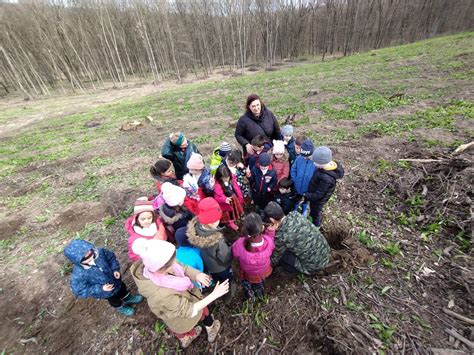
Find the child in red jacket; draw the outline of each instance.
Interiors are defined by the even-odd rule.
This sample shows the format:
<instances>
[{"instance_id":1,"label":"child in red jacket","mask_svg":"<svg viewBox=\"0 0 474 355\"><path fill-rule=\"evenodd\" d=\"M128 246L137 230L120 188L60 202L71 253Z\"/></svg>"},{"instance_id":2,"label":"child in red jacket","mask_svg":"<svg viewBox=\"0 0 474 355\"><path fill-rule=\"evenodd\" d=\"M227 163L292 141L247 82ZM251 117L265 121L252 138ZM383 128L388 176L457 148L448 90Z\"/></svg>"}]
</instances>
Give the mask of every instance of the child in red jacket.
<instances>
[{"instance_id":1,"label":"child in red jacket","mask_svg":"<svg viewBox=\"0 0 474 355\"><path fill-rule=\"evenodd\" d=\"M264 297L264 281L272 272L271 262L270 260L274 247L274 231L264 233L264 227L261 217L257 214L252 212L244 218L243 229L243 236L238 239L232 246L232 253L235 259L239 261L240 265L240 275L241 283L244 289L244 294L246 298L252 300L256 297Z\"/></svg>"},{"instance_id":2,"label":"child in red jacket","mask_svg":"<svg viewBox=\"0 0 474 355\"><path fill-rule=\"evenodd\" d=\"M223 215L221 219L221 223L225 224L230 228L235 231L239 229L235 222L240 219L243 213L243 198L242 193L236 179L236 176L232 174L230 170L226 165L222 164L218 168L215 175L214 198L218 203L223 212Z\"/></svg>"},{"instance_id":3,"label":"child in red jacket","mask_svg":"<svg viewBox=\"0 0 474 355\"><path fill-rule=\"evenodd\" d=\"M288 178L290 170L290 166L288 156L286 152L284 142L280 140L273 140L272 159L272 165L277 175L277 181L278 183L284 178Z\"/></svg>"}]
</instances>

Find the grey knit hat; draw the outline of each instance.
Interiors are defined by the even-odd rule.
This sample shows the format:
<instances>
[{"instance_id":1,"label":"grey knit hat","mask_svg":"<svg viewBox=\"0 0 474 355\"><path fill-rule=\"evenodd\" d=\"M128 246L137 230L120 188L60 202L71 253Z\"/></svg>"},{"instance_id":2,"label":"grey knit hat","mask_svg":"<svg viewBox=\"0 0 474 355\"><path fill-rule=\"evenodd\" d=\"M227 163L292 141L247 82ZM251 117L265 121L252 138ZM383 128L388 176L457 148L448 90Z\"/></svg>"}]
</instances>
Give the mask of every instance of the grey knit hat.
<instances>
[{"instance_id":1,"label":"grey knit hat","mask_svg":"<svg viewBox=\"0 0 474 355\"><path fill-rule=\"evenodd\" d=\"M293 126L289 125L285 125L281 130L281 134L284 136L292 136L293 134Z\"/></svg>"},{"instance_id":2,"label":"grey knit hat","mask_svg":"<svg viewBox=\"0 0 474 355\"><path fill-rule=\"evenodd\" d=\"M312 157L312 161L317 165L325 165L331 162L332 160L332 152L329 147L324 146L320 146L315 149L313 154Z\"/></svg>"}]
</instances>

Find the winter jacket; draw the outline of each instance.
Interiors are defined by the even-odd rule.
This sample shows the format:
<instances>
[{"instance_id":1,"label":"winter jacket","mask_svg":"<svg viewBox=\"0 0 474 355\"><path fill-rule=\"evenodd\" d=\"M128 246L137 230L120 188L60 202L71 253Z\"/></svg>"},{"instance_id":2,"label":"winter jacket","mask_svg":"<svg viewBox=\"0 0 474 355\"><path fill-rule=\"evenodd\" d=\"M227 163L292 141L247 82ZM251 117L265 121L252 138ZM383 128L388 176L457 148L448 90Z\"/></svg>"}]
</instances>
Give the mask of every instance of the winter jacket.
<instances>
[{"instance_id":1,"label":"winter jacket","mask_svg":"<svg viewBox=\"0 0 474 355\"><path fill-rule=\"evenodd\" d=\"M143 276L144 264L140 261L135 263L131 266L130 270L138 289L139 293L146 298L150 310L168 326L170 330L176 333L185 333L193 329L201 319L202 315L202 310L197 313L194 317L192 316L194 303L198 302L203 298L198 288L194 287L193 289L181 292L173 289L157 286L149 279ZM181 264L184 270L185 275L189 277L192 281L196 281L196 276L200 272L187 266Z\"/></svg>"},{"instance_id":2,"label":"winter jacket","mask_svg":"<svg viewBox=\"0 0 474 355\"><path fill-rule=\"evenodd\" d=\"M220 208L224 211L232 211L233 208L232 205L227 203L226 200L228 196L225 195L224 188L221 184L220 182L216 182L214 189L214 198L219 204ZM234 194L236 195L239 201L243 206L243 202L244 204L242 193L239 186L238 187L236 176L232 175L231 183Z\"/></svg>"},{"instance_id":3,"label":"winter jacket","mask_svg":"<svg viewBox=\"0 0 474 355\"><path fill-rule=\"evenodd\" d=\"M213 152L211 156L210 165L210 172L212 176L214 176L218 167L222 164L223 160L221 156L219 155L219 151L220 147L217 147Z\"/></svg>"},{"instance_id":4,"label":"winter jacket","mask_svg":"<svg viewBox=\"0 0 474 355\"><path fill-rule=\"evenodd\" d=\"M179 262L192 268L202 272L204 271L204 267L203 260L201 255L201 251L197 248L190 246L181 246L176 249L176 257Z\"/></svg>"},{"instance_id":5,"label":"winter jacket","mask_svg":"<svg viewBox=\"0 0 474 355\"><path fill-rule=\"evenodd\" d=\"M245 153L245 145L251 142L254 137L258 135L263 135L270 143L273 139L278 140L282 138L280 128L277 120L273 113L264 106L262 106L261 116L257 119L249 109L238 120L235 131L235 138L243 147Z\"/></svg>"},{"instance_id":6,"label":"winter jacket","mask_svg":"<svg viewBox=\"0 0 474 355\"><path fill-rule=\"evenodd\" d=\"M311 204L318 205L322 205L326 203L329 199L333 193L336 187L336 182L344 176L344 170L342 164L337 163L337 167L333 170L327 170L320 168L316 169L311 180L308 188L308 192L304 193L305 198L309 200Z\"/></svg>"},{"instance_id":7,"label":"winter jacket","mask_svg":"<svg viewBox=\"0 0 474 355\"><path fill-rule=\"evenodd\" d=\"M159 216L165 225L172 226L175 231L181 227L185 227L188 223L195 215L185 207L183 206L178 207L177 209L164 204L158 210Z\"/></svg>"},{"instance_id":8,"label":"winter jacket","mask_svg":"<svg viewBox=\"0 0 474 355\"><path fill-rule=\"evenodd\" d=\"M253 199L258 206L263 207L269 202L271 194L271 190L276 186L277 180L277 176L271 165L268 170L264 176L261 171L259 166L255 166L251 171L251 175L249 179L250 184L252 191L252 195Z\"/></svg>"},{"instance_id":9,"label":"winter jacket","mask_svg":"<svg viewBox=\"0 0 474 355\"><path fill-rule=\"evenodd\" d=\"M186 191L188 197L198 200L208 197L213 196L214 190L214 183L213 179L211 180L210 169L204 169L198 179L196 181L196 177L187 172L183 178L183 182L182 186Z\"/></svg>"},{"instance_id":10,"label":"winter jacket","mask_svg":"<svg viewBox=\"0 0 474 355\"><path fill-rule=\"evenodd\" d=\"M255 166L259 164L259 160L261 156L262 153L268 153L272 146L270 143L264 143L263 148L263 150L258 154L256 153L249 155L245 152L244 159L244 165L248 166L250 170L251 169Z\"/></svg>"},{"instance_id":11,"label":"winter jacket","mask_svg":"<svg viewBox=\"0 0 474 355\"><path fill-rule=\"evenodd\" d=\"M65 255L74 265L71 277L71 288L74 295L79 298L91 298L102 299L111 297L119 291L122 284L121 279L116 279L113 275L115 271L120 271L120 266L114 253L104 248L95 248L93 244L84 240L73 240L64 250ZM91 248L95 254L95 265L90 267L81 264L81 260ZM114 288L110 291L104 291L102 287L106 284L113 284Z\"/></svg>"},{"instance_id":12,"label":"winter jacket","mask_svg":"<svg viewBox=\"0 0 474 355\"><path fill-rule=\"evenodd\" d=\"M267 231L262 237L264 242L263 245L254 249L256 251L246 251L245 244L247 237L240 237L232 246L232 253L235 259L239 260L241 275L243 279L259 277L263 279L269 276L272 270L271 265L270 258L274 249L274 231Z\"/></svg>"},{"instance_id":13,"label":"winter jacket","mask_svg":"<svg viewBox=\"0 0 474 355\"><path fill-rule=\"evenodd\" d=\"M316 168L316 167L312 160L299 155L296 159L294 163L291 167L291 179L293 180L296 194L303 195L308 191L308 187L311 179Z\"/></svg>"},{"instance_id":14,"label":"winter jacket","mask_svg":"<svg viewBox=\"0 0 474 355\"><path fill-rule=\"evenodd\" d=\"M134 226L136 217L136 215L131 215L125 222L124 228L126 232L127 232L129 236L128 241L128 254L130 261L134 262L140 260L139 256L132 251L132 246L135 241L140 238L144 238L149 240L154 238L154 236L145 236L138 233L134 230ZM163 240L167 240L167 233L164 225L161 220L157 217L155 221L158 231L158 239Z\"/></svg>"},{"instance_id":15,"label":"winter jacket","mask_svg":"<svg viewBox=\"0 0 474 355\"><path fill-rule=\"evenodd\" d=\"M325 267L329 261L331 250L325 238L321 233L318 227L314 226L310 221L297 212L292 211L283 219L282 223L275 236L275 250L272 256L272 265L277 264L284 252L288 250L295 254L296 258L295 268L301 272L307 274L312 274Z\"/></svg>"},{"instance_id":16,"label":"winter jacket","mask_svg":"<svg viewBox=\"0 0 474 355\"><path fill-rule=\"evenodd\" d=\"M277 177L277 182L284 178L287 178L289 175L290 166L288 160L284 161L280 161L274 158L272 160L272 165L274 170L275 170Z\"/></svg>"},{"instance_id":17,"label":"winter jacket","mask_svg":"<svg viewBox=\"0 0 474 355\"><path fill-rule=\"evenodd\" d=\"M203 229L196 216L188 225L187 234L189 243L192 245L201 249L201 254L206 268L209 273L219 273L225 271L231 266L232 258L231 250L225 241L223 234L218 230L211 230Z\"/></svg>"},{"instance_id":18,"label":"winter jacket","mask_svg":"<svg viewBox=\"0 0 474 355\"><path fill-rule=\"evenodd\" d=\"M292 137L285 146L289 156L289 160L290 166L293 164L297 156L295 146L295 138Z\"/></svg>"},{"instance_id":19,"label":"winter jacket","mask_svg":"<svg viewBox=\"0 0 474 355\"><path fill-rule=\"evenodd\" d=\"M276 202L281 206L285 214L286 215L294 209L296 201L296 197L293 191L283 194L282 195L279 191L275 194L274 201Z\"/></svg>"},{"instance_id":20,"label":"winter jacket","mask_svg":"<svg viewBox=\"0 0 474 355\"><path fill-rule=\"evenodd\" d=\"M162 157L167 159L171 161L175 169L176 178L179 180L182 180L184 175L188 172L187 166L186 165L192 153L200 153L197 147L192 143L188 140L188 145L185 151L178 147L172 144L169 138L167 138L162 148L161 153Z\"/></svg>"}]
</instances>

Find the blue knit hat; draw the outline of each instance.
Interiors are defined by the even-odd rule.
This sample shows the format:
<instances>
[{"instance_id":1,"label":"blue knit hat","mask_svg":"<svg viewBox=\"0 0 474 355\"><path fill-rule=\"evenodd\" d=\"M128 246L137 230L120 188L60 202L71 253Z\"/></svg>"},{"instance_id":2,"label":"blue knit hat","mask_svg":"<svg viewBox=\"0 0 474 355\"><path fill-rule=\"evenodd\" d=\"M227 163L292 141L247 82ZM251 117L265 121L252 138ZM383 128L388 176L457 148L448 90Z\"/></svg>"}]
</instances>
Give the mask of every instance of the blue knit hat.
<instances>
[{"instance_id":1,"label":"blue knit hat","mask_svg":"<svg viewBox=\"0 0 474 355\"><path fill-rule=\"evenodd\" d=\"M302 142L301 149L301 155L307 157L312 155L314 151L314 146L311 140L307 139Z\"/></svg>"},{"instance_id":2,"label":"blue knit hat","mask_svg":"<svg viewBox=\"0 0 474 355\"><path fill-rule=\"evenodd\" d=\"M260 166L264 166L265 167L270 165L271 163L271 158L269 154L267 153L261 153L258 161Z\"/></svg>"},{"instance_id":3,"label":"blue knit hat","mask_svg":"<svg viewBox=\"0 0 474 355\"><path fill-rule=\"evenodd\" d=\"M175 233L175 239L178 246L191 246L191 245L188 240L187 231L187 227L182 227L178 229L177 229Z\"/></svg>"},{"instance_id":4,"label":"blue knit hat","mask_svg":"<svg viewBox=\"0 0 474 355\"><path fill-rule=\"evenodd\" d=\"M292 136L293 134L293 126L289 125L286 125L282 128L281 133L284 136Z\"/></svg>"},{"instance_id":5,"label":"blue knit hat","mask_svg":"<svg viewBox=\"0 0 474 355\"><path fill-rule=\"evenodd\" d=\"M314 150L314 152L312 156L312 161L317 165L324 165L329 164L332 160L332 154L331 149L325 146L320 146Z\"/></svg>"}]
</instances>

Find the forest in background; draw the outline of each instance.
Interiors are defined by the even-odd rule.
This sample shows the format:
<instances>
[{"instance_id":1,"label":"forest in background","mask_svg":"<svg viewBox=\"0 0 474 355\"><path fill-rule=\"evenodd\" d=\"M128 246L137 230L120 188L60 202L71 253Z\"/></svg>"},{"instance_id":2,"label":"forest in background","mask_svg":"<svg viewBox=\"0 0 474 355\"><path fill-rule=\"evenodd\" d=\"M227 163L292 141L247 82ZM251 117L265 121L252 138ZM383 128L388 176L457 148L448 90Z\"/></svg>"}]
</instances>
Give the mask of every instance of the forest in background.
<instances>
[{"instance_id":1,"label":"forest in background","mask_svg":"<svg viewBox=\"0 0 474 355\"><path fill-rule=\"evenodd\" d=\"M253 66L263 65L268 69L281 60L307 56L334 54L349 55L360 51L411 42L441 34L468 30L473 28L474 1L470 0L317 0L310 1L298 0L109 0L51 0L47 1L20 1L16 3L0 3L0 95L18 91L27 98L50 94L51 90L79 90L102 87L106 81L112 81L118 88L133 80L151 77L156 84L171 77L179 81L187 75L209 74L215 69L243 72Z\"/></svg>"}]
</instances>

